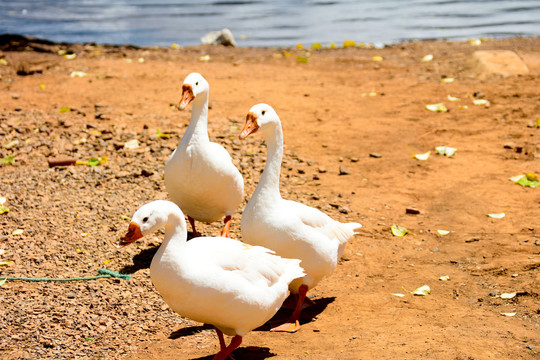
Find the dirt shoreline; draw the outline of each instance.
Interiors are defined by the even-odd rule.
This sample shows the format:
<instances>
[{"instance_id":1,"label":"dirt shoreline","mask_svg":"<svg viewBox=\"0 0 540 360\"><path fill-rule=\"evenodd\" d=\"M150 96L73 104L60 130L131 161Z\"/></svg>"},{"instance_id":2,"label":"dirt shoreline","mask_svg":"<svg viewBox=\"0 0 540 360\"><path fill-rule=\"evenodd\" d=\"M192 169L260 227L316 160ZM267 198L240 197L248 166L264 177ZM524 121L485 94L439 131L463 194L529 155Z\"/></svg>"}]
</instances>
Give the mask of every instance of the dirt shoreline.
<instances>
[{"instance_id":1,"label":"dirt shoreline","mask_svg":"<svg viewBox=\"0 0 540 360\"><path fill-rule=\"evenodd\" d=\"M38 41L17 44L0 41L0 160L13 156L13 163L0 165L0 194L10 211L0 215L0 261L0 277L93 277L101 267L132 275L130 280L113 279L67 282L7 282L1 286L0 354L5 359L89 358L94 359L211 359L219 345L212 329L172 313L149 281L149 263L160 242L161 233L118 252L111 244L127 229L127 219L142 203L167 197L163 183L164 164L177 145L189 121L190 109L181 113L172 106L179 101L181 81L189 72L198 71L210 82L209 138L224 145L245 177L246 201L252 194L264 165L266 150L259 135L241 141L237 138L249 107L262 101L274 106L283 123L285 147L281 195L321 209L337 220L362 222L361 232L350 242L335 273L311 291L317 306L303 317L303 328L296 334L272 334L264 327L247 335L235 358L239 359L536 359L540 350L540 189L515 185L508 178L523 173L540 173L540 37L482 41L477 47L468 42L427 41L397 44L381 49L354 48L323 50L236 48L202 46L174 49L51 43ZM517 65L526 65L527 74L504 76L478 62L475 51L513 51ZM48 160L61 155L83 160L107 157L100 165L48 167ZM232 236L241 239L240 220L243 203L233 218ZM459 149L453 157L436 155L435 147L443 145ZM219 235L220 222L201 226L202 234ZM391 224L405 226L411 232L403 237L392 236ZM407 292L428 284L432 294L416 297ZM425 106L444 102L448 112L430 112ZM411 156L431 151L425 162ZM485 216L491 213L505 213L501 220ZM139 146L133 150L124 146L135 139ZM502 299L500 294L516 292L514 298ZM489 101L489 106L473 104L480 99ZM406 208L417 208L418 214L407 213Z\"/></svg>"}]
</instances>

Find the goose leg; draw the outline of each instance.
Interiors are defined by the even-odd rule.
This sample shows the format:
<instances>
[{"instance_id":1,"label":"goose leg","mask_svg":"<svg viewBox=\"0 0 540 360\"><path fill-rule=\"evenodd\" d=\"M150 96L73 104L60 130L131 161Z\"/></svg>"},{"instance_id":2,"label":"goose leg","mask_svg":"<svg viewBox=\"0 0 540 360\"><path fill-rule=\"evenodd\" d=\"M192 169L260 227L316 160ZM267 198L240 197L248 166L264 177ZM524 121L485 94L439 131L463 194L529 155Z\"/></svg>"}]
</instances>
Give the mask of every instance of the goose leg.
<instances>
[{"instance_id":1,"label":"goose leg","mask_svg":"<svg viewBox=\"0 0 540 360\"><path fill-rule=\"evenodd\" d=\"M272 328L271 331L276 332L287 332L294 333L300 329L299 320L308 289L308 286L303 284L299 289L298 300L295 308L290 318L284 323L278 326Z\"/></svg>"},{"instance_id":2,"label":"goose leg","mask_svg":"<svg viewBox=\"0 0 540 360\"><path fill-rule=\"evenodd\" d=\"M196 230L195 225L195 220L189 216L188 215L188 220L191 225L192 229L193 238L198 237L199 237L199 235Z\"/></svg>"},{"instance_id":3,"label":"goose leg","mask_svg":"<svg viewBox=\"0 0 540 360\"><path fill-rule=\"evenodd\" d=\"M226 347L226 346L223 333L222 332L222 331L215 327L214 328L215 330L219 340L220 346L220 351L223 351Z\"/></svg>"},{"instance_id":4,"label":"goose leg","mask_svg":"<svg viewBox=\"0 0 540 360\"><path fill-rule=\"evenodd\" d=\"M224 220L224 226L222 230L221 236L224 237L230 237L229 231L232 220L230 215L227 215Z\"/></svg>"},{"instance_id":5,"label":"goose leg","mask_svg":"<svg viewBox=\"0 0 540 360\"><path fill-rule=\"evenodd\" d=\"M214 356L213 360L226 360L235 349L239 347L242 342L242 337L238 335L235 335L232 339L230 345L221 350ZM219 332L218 335L219 337Z\"/></svg>"}]
</instances>

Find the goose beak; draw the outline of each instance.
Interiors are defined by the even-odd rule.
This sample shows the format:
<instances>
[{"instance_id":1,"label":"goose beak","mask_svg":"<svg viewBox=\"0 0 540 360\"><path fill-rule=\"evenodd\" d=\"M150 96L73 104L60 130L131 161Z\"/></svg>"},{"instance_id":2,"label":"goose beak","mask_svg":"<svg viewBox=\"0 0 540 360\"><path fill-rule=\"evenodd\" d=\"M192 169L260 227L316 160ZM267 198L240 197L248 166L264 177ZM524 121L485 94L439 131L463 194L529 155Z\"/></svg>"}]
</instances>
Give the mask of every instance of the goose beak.
<instances>
[{"instance_id":1,"label":"goose beak","mask_svg":"<svg viewBox=\"0 0 540 360\"><path fill-rule=\"evenodd\" d=\"M195 96L194 97L193 91L191 85L185 84L183 84L182 89L182 98L178 106L179 110L184 110L189 103L194 100Z\"/></svg>"},{"instance_id":2,"label":"goose beak","mask_svg":"<svg viewBox=\"0 0 540 360\"><path fill-rule=\"evenodd\" d=\"M143 237L143 235L139 226L139 225L134 222L131 222L128 228L128 232L120 238L119 242L116 245L117 248L120 249L130 244Z\"/></svg>"},{"instance_id":3,"label":"goose beak","mask_svg":"<svg viewBox=\"0 0 540 360\"><path fill-rule=\"evenodd\" d=\"M258 124L257 123L257 116L255 113L249 112L246 117L246 122L239 136L239 137L242 141L244 139L251 134L255 133L259 128Z\"/></svg>"}]
</instances>

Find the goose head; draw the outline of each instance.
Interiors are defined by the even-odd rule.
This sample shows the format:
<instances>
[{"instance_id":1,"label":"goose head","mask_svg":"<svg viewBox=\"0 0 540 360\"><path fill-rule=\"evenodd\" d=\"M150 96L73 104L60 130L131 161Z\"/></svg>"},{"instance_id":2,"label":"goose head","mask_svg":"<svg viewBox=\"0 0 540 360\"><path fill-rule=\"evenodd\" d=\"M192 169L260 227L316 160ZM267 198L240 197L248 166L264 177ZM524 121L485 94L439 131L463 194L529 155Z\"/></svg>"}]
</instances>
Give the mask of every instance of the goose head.
<instances>
[{"instance_id":1,"label":"goose head","mask_svg":"<svg viewBox=\"0 0 540 360\"><path fill-rule=\"evenodd\" d=\"M246 122L239 136L240 139L244 139L248 136L256 132L260 129L264 132L264 129L268 128L272 125L279 124L280 121L278 116L274 109L269 105L261 103L253 106L249 111L246 117Z\"/></svg>"},{"instance_id":2,"label":"goose head","mask_svg":"<svg viewBox=\"0 0 540 360\"><path fill-rule=\"evenodd\" d=\"M116 247L119 249L134 242L142 237L155 232L169 221L170 214L173 213L175 209L171 209L175 205L168 201L160 200L156 200L140 207L133 216L128 228L128 232L121 237ZM180 211L177 206L175 211Z\"/></svg>"},{"instance_id":3,"label":"goose head","mask_svg":"<svg viewBox=\"0 0 540 360\"><path fill-rule=\"evenodd\" d=\"M208 93L209 89L209 85L202 75L198 73L190 73L185 79L182 86L182 97L178 107L181 110L185 109L187 105L191 102L200 94L204 93Z\"/></svg>"}]
</instances>

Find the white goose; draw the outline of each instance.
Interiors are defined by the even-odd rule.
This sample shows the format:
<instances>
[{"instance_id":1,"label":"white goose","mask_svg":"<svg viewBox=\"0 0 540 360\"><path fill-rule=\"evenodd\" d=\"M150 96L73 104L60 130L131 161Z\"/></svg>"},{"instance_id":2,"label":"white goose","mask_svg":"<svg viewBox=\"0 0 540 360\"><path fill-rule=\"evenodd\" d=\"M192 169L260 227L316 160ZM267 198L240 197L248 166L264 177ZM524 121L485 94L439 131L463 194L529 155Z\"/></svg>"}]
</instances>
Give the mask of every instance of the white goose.
<instances>
[{"instance_id":1,"label":"white goose","mask_svg":"<svg viewBox=\"0 0 540 360\"><path fill-rule=\"evenodd\" d=\"M285 200L281 197L279 187L281 163L283 154L283 134L280 120L273 108L265 104L258 104L251 108L246 118L246 122L240 134L240 140L260 129L268 148L266 165L256 189L244 210L241 221L241 229L244 242L255 245L260 245L273 250L280 256L300 259L306 274L304 278L293 281L290 287L291 292L298 295L296 306L289 320L283 324L272 329L274 331L296 332L299 328L299 318L307 291L315 286L322 278L331 274L343 252L347 241L355 234L355 230L362 226L358 223L340 223L318 210L294 201Z\"/></svg>"},{"instance_id":2,"label":"white goose","mask_svg":"<svg viewBox=\"0 0 540 360\"><path fill-rule=\"evenodd\" d=\"M195 226L195 220L209 223L216 221L225 216L222 236L229 236L231 217L242 199L244 186L242 175L234 165L228 152L220 145L209 140L207 129L209 86L206 80L198 73L191 73L185 78L182 88L182 98L178 107L182 110L192 101L193 105L190 123L176 150L171 155L166 165L164 174L165 186L169 194L170 199L174 202L185 212L192 227L194 237L198 236Z\"/></svg>"},{"instance_id":3,"label":"white goose","mask_svg":"<svg viewBox=\"0 0 540 360\"><path fill-rule=\"evenodd\" d=\"M141 206L133 215L128 231L116 246L123 247L148 234L152 234L161 227L165 228L164 241L151 261L150 272L152 281L157 290L172 310L184 316L200 322L211 324L215 327L220 341L220 351L215 355L214 360L224 360L241 344L242 338L245 334L269 320L278 310L287 296L289 283L293 280L305 275L299 264L299 260L282 258L273 254L269 249L247 245L239 241L224 237L200 237L187 241L186 221L182 212L174 203L164 200L157 200ZM225 345L223 333L233 337L229 346Z\"/></svg>"}]
</instances>

